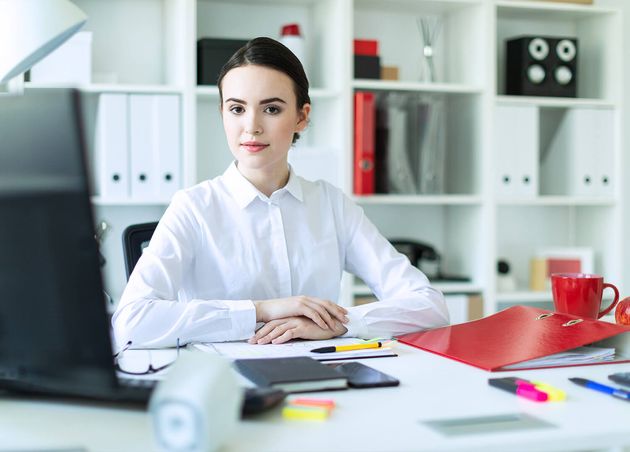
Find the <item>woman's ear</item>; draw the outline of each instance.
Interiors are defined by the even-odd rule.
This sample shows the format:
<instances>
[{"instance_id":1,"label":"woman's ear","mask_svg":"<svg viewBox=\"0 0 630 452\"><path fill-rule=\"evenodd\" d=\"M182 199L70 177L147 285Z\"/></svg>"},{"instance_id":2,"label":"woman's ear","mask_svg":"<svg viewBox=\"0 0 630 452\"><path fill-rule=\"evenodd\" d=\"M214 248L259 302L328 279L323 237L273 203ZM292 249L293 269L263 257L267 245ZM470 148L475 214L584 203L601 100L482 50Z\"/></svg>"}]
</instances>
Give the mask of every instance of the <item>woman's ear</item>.
<instances>
[{"instance_id":1,"label":"woman's ear","mask_svg":"<svg viewBox=\"0 0 630 452\"><path fill-rule=\"evenodd\" d=\"M302 132L307 126L310 113L311 109L311 105L309 103L305 103L302 107L298 112L298 121L296 125L295 132Z\"/></svg>"}]
</instances>

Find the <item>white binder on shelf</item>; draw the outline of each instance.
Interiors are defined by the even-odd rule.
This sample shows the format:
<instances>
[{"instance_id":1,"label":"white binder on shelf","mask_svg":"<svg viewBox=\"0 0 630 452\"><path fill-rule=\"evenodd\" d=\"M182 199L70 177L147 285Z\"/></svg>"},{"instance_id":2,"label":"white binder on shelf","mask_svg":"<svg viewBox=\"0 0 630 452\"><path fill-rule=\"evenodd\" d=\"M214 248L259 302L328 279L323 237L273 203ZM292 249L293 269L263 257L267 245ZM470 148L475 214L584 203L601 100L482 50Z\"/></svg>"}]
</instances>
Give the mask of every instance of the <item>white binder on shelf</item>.
<instances>
[{"instance_id":1,"label":"white binder on shelf","mask_svg":"<svg viewBox=\"0 0 630 452\"><path fill-rule=\"evenodd\" d=\"M615 139L613 130L614 124L614 113L611 109L599 108L574 108L568 110L560 123L547 151L541 167L545 194L576 196L612 196L614 184L613 176Z\"/></svg>"},{"instance_id":2,"label":"white binder on shelf","mask_svg":"<svg viewBox=\"0 0 630 452\"><path fill-rule=\"evenodd\" d=\"M126 94L100 94L96 122L95 163L94 169L96 192L103 198L113 200L128 199L130 194L128 133L128 100Z\"/></svg>"},{"instance_id":3,"label":"white binder on shelf","mask_svg":"<svg viewBox=\"0 0 630 452\"><path fill-rule=\"evenodd\" d=\"M181 163L182 155L180 111L180 98L176 95L159 95L154 97L155 115L154 120L155 140L153 144L153 157L155 174L157 179L155 196L162 200L170 200L175 191L181 188Z\"/></svg>"},{"instance_id":4,"label":"white binder on shelf","mask_svg":"<svg viewBox=\"0 0 630 452\"><path fill-rule=\"evenodd\" d=\"M529 105L496 105L495 112L494 161L496 165L495 172L495 187L497 198L520 197L535 197L538 193L539 170L538 165L539 143L539 112L537 107Z\"/></svg>"},{"instance_id":5,"label":"white binder on shelf","mask_svg":"<svg viewBox=\"0 0 630 452\"><path fill-rule=\"evenodd\" d=\"M614 176L615 135L615 127L621 127L615 125L615 115L612 109L591 109L590 121L593 132L593 146L597 146L596 151L591 157L594 161L594 170L593 188L595 196L607 196L612 197L614 194L614 187L616 182ZM583 129L584 132L589 131Z\"/></svg>"},{"instance_id":6,"label":"white binder on shelf","mask_svg":"<svg viewBox=\"0 0 630 452\"><path fill-rule=\"evenodd\" d=\"M155 97L154 95L132 94L129 98L129 140L131 184L131 197L136 200L153 200L157 198L157 175L155 170L154 153L157 139Z\"/></svg>"}]
</instances>

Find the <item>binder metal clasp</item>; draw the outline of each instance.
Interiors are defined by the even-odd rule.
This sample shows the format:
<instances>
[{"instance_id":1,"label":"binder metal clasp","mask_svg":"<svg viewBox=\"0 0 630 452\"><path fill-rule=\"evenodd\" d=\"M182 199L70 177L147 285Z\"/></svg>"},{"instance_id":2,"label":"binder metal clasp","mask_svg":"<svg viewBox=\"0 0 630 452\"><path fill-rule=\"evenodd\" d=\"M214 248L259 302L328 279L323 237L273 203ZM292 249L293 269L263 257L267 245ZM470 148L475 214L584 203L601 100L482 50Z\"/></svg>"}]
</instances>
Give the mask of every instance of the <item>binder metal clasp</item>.
<instances>
[{"instance_id":1,"label":"binder metal clasp","mask_svg":"<svg viewBox=\"0 0 630 452\"><path fill-rule=\"evenodd\" d=\"M555 314L551 313L544 313L546 314L542 314L537 317L536 320L541 320L549 317Z\"/></svg>"}]
</instances>

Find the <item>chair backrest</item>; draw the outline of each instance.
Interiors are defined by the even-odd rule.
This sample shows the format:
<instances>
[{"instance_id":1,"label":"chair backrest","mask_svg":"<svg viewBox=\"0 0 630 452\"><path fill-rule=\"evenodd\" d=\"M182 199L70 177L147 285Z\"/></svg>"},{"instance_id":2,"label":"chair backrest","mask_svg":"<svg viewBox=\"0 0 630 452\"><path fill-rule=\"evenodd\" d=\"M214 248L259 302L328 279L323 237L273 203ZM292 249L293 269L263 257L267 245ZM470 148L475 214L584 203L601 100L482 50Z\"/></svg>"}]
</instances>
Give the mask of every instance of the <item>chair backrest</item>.
<instances>
[{"instance_id":1,"label":"chair backrest","mask_svg":"<svg viewBox=\"0 0 630 452\"><path fill-rule=\"evenodd\" d=\"M127 227L123 232L123 246L127 278L128 280L144 249L148 244L159 222L151 222L149 223L135 224Z\"/></svg>"}]
</instances>

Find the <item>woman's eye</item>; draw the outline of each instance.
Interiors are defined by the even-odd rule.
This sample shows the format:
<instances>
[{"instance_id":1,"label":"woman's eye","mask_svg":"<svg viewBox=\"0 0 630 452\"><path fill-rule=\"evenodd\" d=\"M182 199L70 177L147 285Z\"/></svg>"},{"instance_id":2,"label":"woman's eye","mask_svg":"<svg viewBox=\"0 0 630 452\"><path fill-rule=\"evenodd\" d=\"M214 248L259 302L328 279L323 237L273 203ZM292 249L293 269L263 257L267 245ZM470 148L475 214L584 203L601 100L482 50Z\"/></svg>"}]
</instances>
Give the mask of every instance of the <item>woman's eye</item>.
<instances>
[{"instance_id":1,"label":"woman's eye","mask_svg":"<svg viewBox=\"0 0 630 452\"><path fill-rule=\"evenodd\" d=\"M229 111L235 114L241 114L244 110L242 106L238 105L234 105L229 108Z\"/></svg>"},{"instance_id":2,"label":"woman's eye","mask_svg":"<svg viewBox=\"0 0 630 452\"><path fill-rule=\"evenodd\" d=\"M281 112L281 109L278 107L274 105L270 105L266 107L264 111L267 113L272 114L277 114Z\"/></svg>"}]
</instances>

